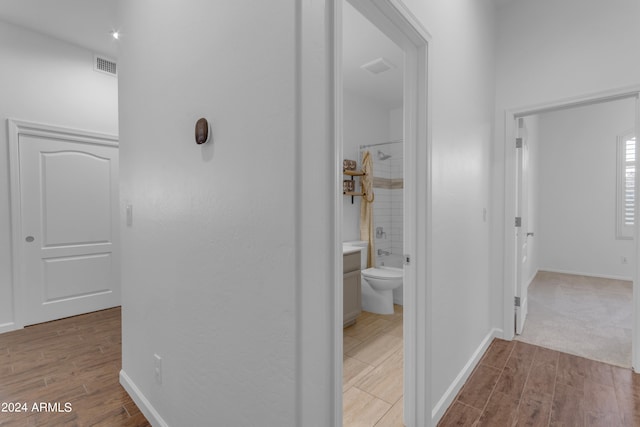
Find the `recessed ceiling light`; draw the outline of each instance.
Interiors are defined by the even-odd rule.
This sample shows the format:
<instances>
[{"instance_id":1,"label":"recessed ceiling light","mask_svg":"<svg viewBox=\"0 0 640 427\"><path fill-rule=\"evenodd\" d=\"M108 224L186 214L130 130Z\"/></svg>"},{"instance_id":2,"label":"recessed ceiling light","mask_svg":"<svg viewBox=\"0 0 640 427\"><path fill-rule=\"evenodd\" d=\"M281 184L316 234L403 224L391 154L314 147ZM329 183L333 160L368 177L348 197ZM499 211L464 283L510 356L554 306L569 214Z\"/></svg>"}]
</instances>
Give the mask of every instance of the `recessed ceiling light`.
<instances>
[{"instance_id":1,"label":"recessed ceiling light","mask_svg":"<svg viewBox=\"0 0 640 427\"><path fill-rule=\"evenodd\" d=\"M118 31L117 30L113 30L111 33L113 38L117 40L119 39L120 35Z\"/></svg>"}]
</instances>

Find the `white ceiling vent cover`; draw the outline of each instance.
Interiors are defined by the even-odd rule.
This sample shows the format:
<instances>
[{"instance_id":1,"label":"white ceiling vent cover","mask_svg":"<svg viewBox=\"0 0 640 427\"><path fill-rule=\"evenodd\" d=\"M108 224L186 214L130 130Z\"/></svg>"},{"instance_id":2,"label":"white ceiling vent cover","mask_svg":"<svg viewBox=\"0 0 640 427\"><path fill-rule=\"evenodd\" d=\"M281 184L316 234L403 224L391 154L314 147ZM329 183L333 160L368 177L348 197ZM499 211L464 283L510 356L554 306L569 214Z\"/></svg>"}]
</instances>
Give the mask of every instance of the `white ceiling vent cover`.
<instances>
[{"instance_id":1,"label":"white ceiling vent cover","mask_svg":"<svg viewBox=\"0 0 640 427\"><path fill-rule=\"evenodd\" d=\"M100 55L94 54L94 70L100 72L114 76L117 76L117 63L113 60Z\"/></svg>"},{"instance_id":2,"label":"white ceiling vent cover","mask_svg":"<svg viewBox=\"0 0 640 427\"><path fill-rule=\"evenodd\" d=\"M381 57L374 60L361 66L361 68L366 70L373 74L379 74L390 70L397 67L387 59Z\"/></svg>"}]
</instances>

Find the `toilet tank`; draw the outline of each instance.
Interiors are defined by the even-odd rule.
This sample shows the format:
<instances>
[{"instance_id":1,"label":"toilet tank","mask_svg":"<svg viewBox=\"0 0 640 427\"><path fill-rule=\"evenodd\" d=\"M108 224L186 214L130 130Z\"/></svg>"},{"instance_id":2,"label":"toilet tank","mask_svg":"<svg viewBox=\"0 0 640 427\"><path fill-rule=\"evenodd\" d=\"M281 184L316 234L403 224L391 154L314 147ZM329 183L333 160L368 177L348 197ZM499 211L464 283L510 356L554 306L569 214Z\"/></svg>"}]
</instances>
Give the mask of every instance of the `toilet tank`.
<instances>
[{"instance_id":1,"label":"toilet tank","mask_svg":"<svg viewBox=\"0 0 640 427\"><path fill-rule=\"evenodd\" d=\"M343 242L343 244L351 246L360 247L362 248L360 252L361 258L361 270L363 270L367 268L368 246L368 242L366 241L356 240L354 241L347 241Z\"/></svg>"}]
</instances>

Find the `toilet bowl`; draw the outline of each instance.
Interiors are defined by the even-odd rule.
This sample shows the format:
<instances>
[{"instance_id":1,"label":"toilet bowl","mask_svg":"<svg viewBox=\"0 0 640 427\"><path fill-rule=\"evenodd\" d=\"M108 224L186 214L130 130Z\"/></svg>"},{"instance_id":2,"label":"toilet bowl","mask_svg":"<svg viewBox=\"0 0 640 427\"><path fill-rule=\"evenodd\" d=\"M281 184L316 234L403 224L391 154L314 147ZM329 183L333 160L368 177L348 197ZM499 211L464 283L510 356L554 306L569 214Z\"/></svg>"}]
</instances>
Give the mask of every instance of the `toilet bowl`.
<instances>
[{"instance_id":1,"label":"toilet bowl","mask_svg":"<svg viewBox=\"0 0 640 427\"><path fill-rule=\"evenodd\" d=\"M369 312L380 314L394 314L393 301L393 289L399 288L403 282L403 270L399 268L388 267L367 268L361 272L362 304L362 309Z\"/></svg>"},{"instance_id":2,"label":"toilet bowl","mask_svg":"<svg viewBox=\"0 0 640 427\"><path fill-rule=\"evenodd\" d=\"M393 301L393 290L402 286L403 282L403 269L384 266L371 268L367 268L368 246L368 241L347 241L342 244L361 248L361 300L362 310L378 314L394 314Z\"/></svg>"}]
</instances>

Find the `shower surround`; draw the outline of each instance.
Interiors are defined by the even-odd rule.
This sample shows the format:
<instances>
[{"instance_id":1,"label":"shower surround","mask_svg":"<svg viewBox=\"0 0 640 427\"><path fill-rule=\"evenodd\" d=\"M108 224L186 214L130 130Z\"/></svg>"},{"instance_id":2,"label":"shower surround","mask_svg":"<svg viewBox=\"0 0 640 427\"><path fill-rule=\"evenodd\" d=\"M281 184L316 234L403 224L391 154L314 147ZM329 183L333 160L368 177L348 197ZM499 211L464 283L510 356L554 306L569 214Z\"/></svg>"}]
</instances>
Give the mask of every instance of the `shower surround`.
<instances>
[{"instance_id":1,"label":"shower surround","mask_svg":"<svg viewBox=\"0 0 640 427\"><path fill-rule=\"evenodd\" d=\"M391 142L362 149L371 151L373 162L373 170L374 174L373 183L375 198L373 205L374 231L377 231L375 240L376 262L377 266L403 267L403 142ZM402 304L402 290L394 291L394 302Z\"/></svg>"}]
</instances>

